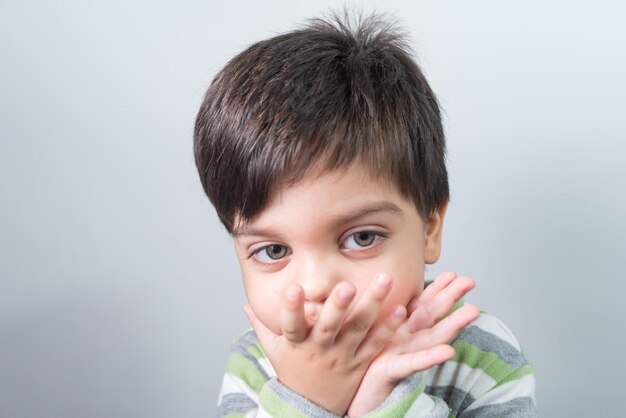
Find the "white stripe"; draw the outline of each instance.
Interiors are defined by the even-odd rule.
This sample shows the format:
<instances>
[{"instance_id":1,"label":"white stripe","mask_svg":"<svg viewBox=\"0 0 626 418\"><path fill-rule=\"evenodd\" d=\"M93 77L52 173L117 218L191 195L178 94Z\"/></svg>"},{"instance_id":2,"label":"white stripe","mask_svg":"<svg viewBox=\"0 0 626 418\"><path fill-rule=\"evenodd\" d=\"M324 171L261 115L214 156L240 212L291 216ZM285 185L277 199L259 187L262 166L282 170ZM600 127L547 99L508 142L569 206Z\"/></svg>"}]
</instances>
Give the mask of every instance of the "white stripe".
<instances>
[{"instance_id":1,"label":"white stripe","mask_svg":"<svg viewBox=\"0 0 626 418\"><path fill-rule=\"evenodd\" d=\"M480 328L497 336L510 344L518 350L522 351L519 343L512 333L505 324L493 315L486 313L482 313L474 322L470 324Z\"/></svg>"},{"instance_id":2,"label":"white stripe","mask_svg":"<svg viewBox=\"0 0 626 418\"><path fill-rule=\"evenodd\" d=\"M274 369L269 360L265 357L258 359L257 360L259 364L270 378L275 377L276 377L276 373Z\"/></svg>"},{"instance_id":3,"label":"white stripe","mask_svg":"<svg viewBox=\"0 0 626 418\"><path fill-rule=\"evenodd\" d=\"M435 404L431 397L423 393L413 402L410 408L404 416L411 417L417 417L426 415L433 410Z\"/></svg>"},{"instance_id":4,"label":"white stripe","mask_svg":"<svg viewBox=\"0 0 626 418\"><path fill-rule=\"evenodd\" d=\"M226 373L223 378L222 387L218 399L218 405L221 404L224 396L230 394L238 394L242 393L251 399L254 403L259 404L259 397L257 393L251 388L247 385L245 381L232 374Z\"/></svg>"},{"instance_id":5,"label":"white stripe","mask_svg":"<svg viewBox=\"0 0 626 418\"><path fill-rule=\"evenodd\" d=\"M503 403L522 397L531 397L535 403L535 375L529 374L520 379L509 382L493 389L471 404L471 406L464 411L467 412L479 407Z\"/></svg>"},{"instance_id":6,"label":"white stripe","mask_svg":"<svg viewBox=\"0 0 626 418\"><path fill-rule=\"evenodd\" d=\"M495 380L480 369L475 369L463 363L459 363L451 360L442 365L431 368L426 375L426 384L429 386L453 386L464 392L469 392L471 396L477 397L488 391L496 384Z\"/></svg>"},{"instance_id":7,"label":"white stripe","mask_svg":"<svg viewBox=\"0 0 626 418\"><path fill-rule=\"evenodd\" d=\"M261 418L276 418L271 416L260 404L259 407L257 414L252 416L252 417Z\"/></svg>"}]
</instances>

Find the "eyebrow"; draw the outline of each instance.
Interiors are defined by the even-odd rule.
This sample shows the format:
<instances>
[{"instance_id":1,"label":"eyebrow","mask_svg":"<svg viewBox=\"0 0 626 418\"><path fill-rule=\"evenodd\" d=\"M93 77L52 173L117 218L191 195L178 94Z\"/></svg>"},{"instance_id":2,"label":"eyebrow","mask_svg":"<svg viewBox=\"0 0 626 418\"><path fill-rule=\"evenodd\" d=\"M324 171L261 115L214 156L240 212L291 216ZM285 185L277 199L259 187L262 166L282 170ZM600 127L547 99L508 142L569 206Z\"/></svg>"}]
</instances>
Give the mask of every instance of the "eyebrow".
<instances>
[{"instance_id":1,"label":"eyebrow","mask_svg":"<svg viewBox=\"0 0 626 418\"><path fill-rule=\"evenodd\" d=\"M385 213L397 215L402 215L403 213L401 209L395 204L389 201L381 201L367 204L352 211L344 215L341 215L332 220L331 223L337 225L342 225L354 222L366 216L378 213ZM233 232L233 237L237 238L243 236L272 236L278 234L271 228L250 228L244 226L236 229Z\"/></svg>"}]
</instances>

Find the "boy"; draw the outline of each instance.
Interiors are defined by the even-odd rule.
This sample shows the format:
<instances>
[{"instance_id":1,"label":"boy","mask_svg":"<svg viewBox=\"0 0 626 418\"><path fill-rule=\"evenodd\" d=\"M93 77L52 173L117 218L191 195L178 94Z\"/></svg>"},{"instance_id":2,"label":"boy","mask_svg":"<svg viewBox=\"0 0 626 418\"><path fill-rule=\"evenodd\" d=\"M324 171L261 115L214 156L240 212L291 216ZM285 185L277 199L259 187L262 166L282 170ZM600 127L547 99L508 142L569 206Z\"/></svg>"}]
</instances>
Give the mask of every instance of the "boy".
<instances>
[{"instance_id":1,"label":"boy","mask_svg":"<svg viewBox=\"0 0 626 418\"><path fill-rule=\"evenodd\" d=\"M442 124L437 100L402 40L390 27L377 17L369 17L352 30L340 19L311 21L307 27L257 43L232 59L211 83L197 118L194 139L196 162L205 191L235 243L249 305L244 308L253 328L234 341L219 401L219 416L331 417L338 416L458 416L535 416L534 378L515 338L498 320L458 301L475 285L471 279L446 272L424 289L424 265L433 263L439 258L443 223L449 197Z\"/></svg>"}]
</instances>

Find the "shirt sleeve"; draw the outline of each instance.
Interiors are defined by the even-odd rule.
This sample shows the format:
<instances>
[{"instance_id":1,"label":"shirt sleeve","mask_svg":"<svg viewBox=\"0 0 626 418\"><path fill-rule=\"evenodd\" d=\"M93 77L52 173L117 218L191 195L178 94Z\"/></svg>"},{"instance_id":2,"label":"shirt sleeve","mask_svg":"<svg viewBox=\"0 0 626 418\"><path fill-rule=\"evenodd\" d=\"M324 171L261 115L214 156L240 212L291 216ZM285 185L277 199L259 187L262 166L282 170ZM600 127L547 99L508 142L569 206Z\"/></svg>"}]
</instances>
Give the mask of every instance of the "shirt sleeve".
<instances>
[{"instance_id":1,"label":"shirt sleeve","mask_svg":"<svg viewBox=\"0 0 626 418\"><path fill-rule=\"evenodd\" d=\"M497 318L483 311L477 320L463 330L452 344L456 352L455 358L436 368L429 376L426 391L433 396L443 399L450 408L450 416L458 418L491 417L538 417L535 399L535 378L533 368L524 355L519 343L509 329Z\"/></svg>"}]
</instances>

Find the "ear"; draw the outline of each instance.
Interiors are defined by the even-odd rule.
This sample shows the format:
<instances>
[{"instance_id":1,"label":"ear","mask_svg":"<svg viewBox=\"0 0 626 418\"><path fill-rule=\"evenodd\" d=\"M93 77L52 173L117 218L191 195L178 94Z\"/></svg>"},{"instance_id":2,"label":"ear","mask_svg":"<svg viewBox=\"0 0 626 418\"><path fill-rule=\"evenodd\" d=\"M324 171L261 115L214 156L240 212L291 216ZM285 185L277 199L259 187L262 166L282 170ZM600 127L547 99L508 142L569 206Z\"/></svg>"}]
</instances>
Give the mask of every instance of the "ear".
<instances>
[{"instance_id":1,"label":"ear","mask_svg":"<svg viewBox=\"0 0 626 418\"><path fill-rule=\"evenodd\" d=\"M439 259L441 251L442 232L443 228L444 218L447 210L448 202L446 201L440 208L431 215L427 222L425 232L425 239L424 256L426 264L433 264Z\"/></svg>"}]
</instances>

